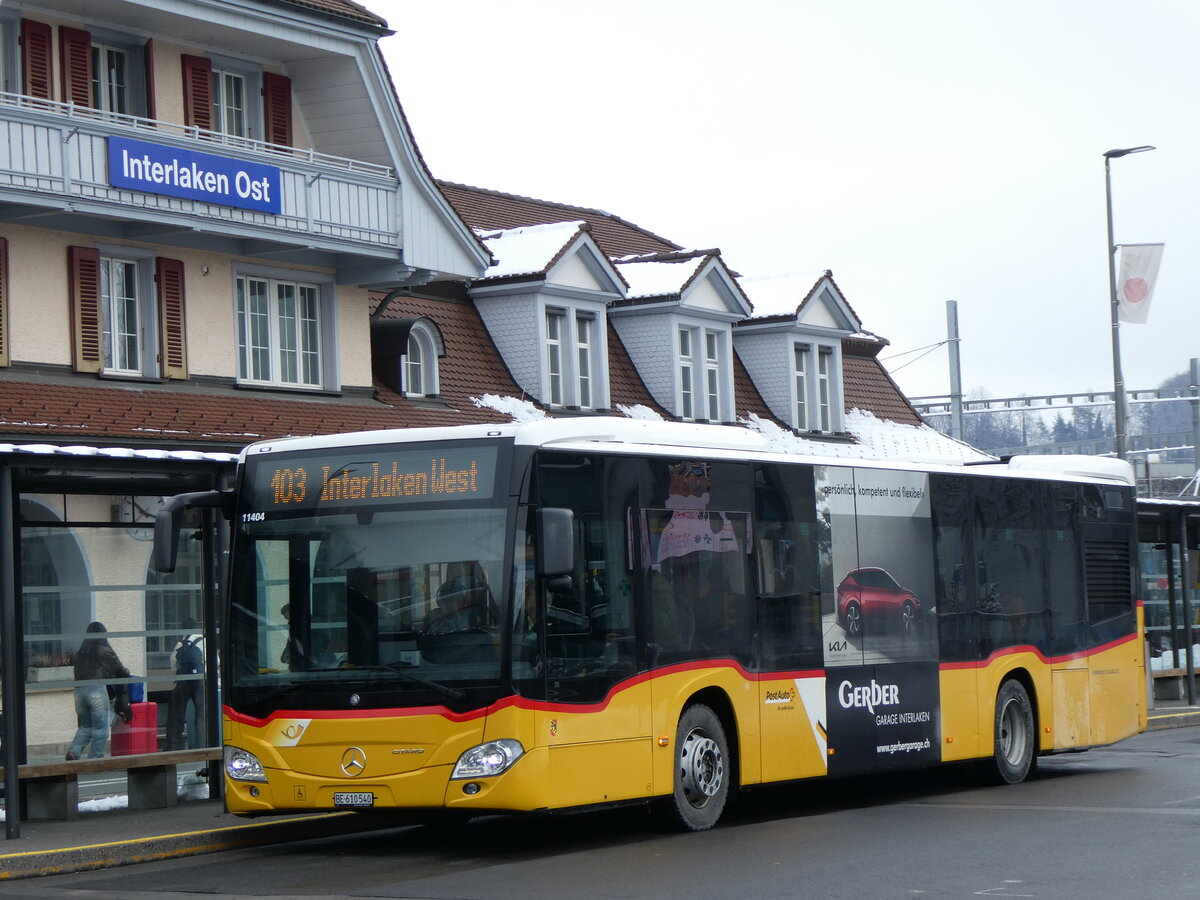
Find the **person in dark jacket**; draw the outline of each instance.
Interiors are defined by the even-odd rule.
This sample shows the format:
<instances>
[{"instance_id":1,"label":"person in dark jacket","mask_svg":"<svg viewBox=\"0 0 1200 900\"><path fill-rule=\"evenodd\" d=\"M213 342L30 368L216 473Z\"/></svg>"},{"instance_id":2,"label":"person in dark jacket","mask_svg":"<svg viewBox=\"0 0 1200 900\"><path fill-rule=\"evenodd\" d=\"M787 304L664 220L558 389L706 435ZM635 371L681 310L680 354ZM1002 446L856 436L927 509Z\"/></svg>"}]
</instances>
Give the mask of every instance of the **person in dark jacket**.
<instances>
[{"instance_id":1,"label":"person in dark jacket","mask_svg":"<svg viewBox=\"0 0 1200 900\"><path fill-rule=\"evenodd\" d=\"M77 685L73 691L78 724L77 732L66 754L66 760L78 760L90 744L89 758L98 758L104 755L109 735L110 712L108 680L130 677L130 671L122 664L106 637L90 637L83 641L75 656L74 675L76 682L93 682ZM112 686L116 697L115 710L127 722L132 718L126 684ZM87 633L97 635L106 633L106 627L96 620L87 625Z\"/></svg>"}]
</instances>

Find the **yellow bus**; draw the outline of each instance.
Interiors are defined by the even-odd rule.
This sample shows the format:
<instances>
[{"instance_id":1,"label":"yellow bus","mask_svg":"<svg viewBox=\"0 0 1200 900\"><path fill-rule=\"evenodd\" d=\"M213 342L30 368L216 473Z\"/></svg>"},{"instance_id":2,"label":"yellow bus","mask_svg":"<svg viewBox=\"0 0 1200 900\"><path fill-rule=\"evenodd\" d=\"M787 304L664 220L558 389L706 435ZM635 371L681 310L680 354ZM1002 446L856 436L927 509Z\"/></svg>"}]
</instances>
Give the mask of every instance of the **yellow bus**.
<instances>
[{"instance_id":1,"label":"yellow bus","mask_svg":"<svg viewBox=\"0 0 1200 900\"><path fill-rule=\"evenodd\" d=\"M224 773L228 808L241 816L340 809L407 810L434 816L563 810L657 801L687 830L715 825L733 792L765 784L977 760L998 782L1021 782L1044 754L1109 744L1141 731L1147 721L1141 611L1136 596L1135 512L1131 469L1121 461L1074 457L1026 457L989 465L947 466L810 457L772 452L762 436L743 428L584 417L508 425L421 429L282 440L250 446L242 453L234 491L174 497L158 520L157 565L170 568L182 509L219 505L233 520L222 648Z\"/></svg>"}]
</instances>

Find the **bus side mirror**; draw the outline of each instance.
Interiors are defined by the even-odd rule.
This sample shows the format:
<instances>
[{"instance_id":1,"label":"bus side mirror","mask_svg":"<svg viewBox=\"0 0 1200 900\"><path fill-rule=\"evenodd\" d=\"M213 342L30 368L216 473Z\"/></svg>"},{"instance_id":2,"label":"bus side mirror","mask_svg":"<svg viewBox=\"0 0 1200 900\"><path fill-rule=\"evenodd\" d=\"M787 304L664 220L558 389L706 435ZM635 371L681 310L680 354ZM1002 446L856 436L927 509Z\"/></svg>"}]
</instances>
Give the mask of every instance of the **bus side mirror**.
<instances>
[{"instance_id":1,"label":"bus side mirror","mask_svg":"<svg viewBox=\"0 0 1200 900\"><path fill-rule=\"evenodd\" d=\"M553 592L569 591L571 584L571 576L574 570L574 538L573 511L563 508L544 508L537 510L536 519L538 542L538 571L546 580L548 588Z\"/></svg>"},{"instance_id":2,"label":"bus side mirror","mask_svg":"<svg viewBox=\"0 0 1200 900\"><path fill-rule=\"evenodd\" d=\"M184 513L191 508L217 508L228 518L232 515L233 497L231 492L213 491L185 493L173 496L164 501L156 517L154 527L153 561L155 570L161 573L175 572L178 552L179 536Z\"/></svg>"}]
</instances>

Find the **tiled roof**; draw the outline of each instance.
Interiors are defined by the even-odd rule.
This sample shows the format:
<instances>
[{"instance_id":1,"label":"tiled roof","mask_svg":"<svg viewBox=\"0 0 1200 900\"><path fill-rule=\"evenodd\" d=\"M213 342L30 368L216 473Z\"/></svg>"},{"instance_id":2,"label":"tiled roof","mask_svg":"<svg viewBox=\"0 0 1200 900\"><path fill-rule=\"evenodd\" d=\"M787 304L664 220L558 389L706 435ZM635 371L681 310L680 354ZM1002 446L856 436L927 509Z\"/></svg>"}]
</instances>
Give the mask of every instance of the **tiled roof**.
<instances>
[{"instance_id":1,"label":"tiled roof","mask_svg":"<svg viewBox=\"0 0 1200 900\"><path fill-rule=\"evenodd\" d=\"M274 0L281 5L305 8L341 18L349 19L381 28L387 28L387 21L381 17L372 13L364 7L349 0Z\"/></svg>"},{"instance_id":2,"label":"tiled roof","mask_svg":"<svg viewBox=\"0 0 1200 900\"><path fill-rule=\"evenodd\" d=\"M473 228L483 230L506 229L557 222L581 220L588 223L593 238L604 253L610 257L680 250L678 245L605 211L540 200L438 180L438 186L463 220Z\"/></svg>"},{"instance_id":3,"label":"tiled roof","mask_svg":"<svg viewBox=\"0 0 1200 900\"><path fill-rule=\"evenodd\" d=\"M381 429L445 425L508 419L490 410L477 408L469 401L498 379L482 380L478 386L466 387L463 382L475 371L469 364L443 367L442 384L447 402L413 401L377 385L374 399L348 400L329 398L306 400L267 392L223 390L205 393L194 390L149 390L90 382L44 383L5 381L0 386L0 440L19 442L35 441L55 444L140 445L236 450L254 441L296 435L313 435Z\"/></svg>"},{"instance_id":4,"label":"tiled roof","mask_svg":"<svg viewBox=\"0 0 1200 900\"><path fill-rule=\"evenodd\" d=\"M522 391L510 374L473 304L465 300L450 299L446 300L407 296L394 298L382 315L386 319L399 319L422 316L432 319L442 332L447 356L438 362L439 391L443 402L458 413L453 413L456 422L461 422L463 412L473 415L476 421L495 421L497 414L475 408L471 400L486 394L521 397ZM381 295L373 295L372 310L376 308ZM389 391L389 395L405 403L409 402ZM381 398L386 390L377 385ZM424 410L429 416L434 411Z\"/></svg>"},{"instance_id":5,"label":"tiled roof","mask_svg":"<svg viewBox=\"0 0 1200 900\"><path fill-rule=\"evenodd\" d=\"M844 406L846 410L858 409L873 413L877 418L907 425L920 425L924 422L877 359L844 353L842 358L843 374Z\"/></svg>"}]
</instances>

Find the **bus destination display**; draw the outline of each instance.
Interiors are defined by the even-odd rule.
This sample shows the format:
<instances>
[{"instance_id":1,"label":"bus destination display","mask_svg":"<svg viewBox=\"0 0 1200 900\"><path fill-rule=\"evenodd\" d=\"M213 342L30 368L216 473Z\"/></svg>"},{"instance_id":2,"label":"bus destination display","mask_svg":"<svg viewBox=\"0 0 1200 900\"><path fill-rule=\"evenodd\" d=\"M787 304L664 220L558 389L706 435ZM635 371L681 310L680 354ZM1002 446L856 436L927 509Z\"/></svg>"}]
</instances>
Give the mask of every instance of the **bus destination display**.
<instances>
[{"instance_id":1,"label":"bus destination display","mask_svg":"<svg viewBox=\"0 0 1200 900\"><path fill-rule=\"evenodd\" d=\"M480 446L445 450L400 451L372 448L366 451L371 455L321 454L274 460L268 456L251 459L248 476L254 509L264 511L369 505L374 503L451 502L471 498L490 499L493 494L497 447Z\"/></svg>"}]
</instances>

